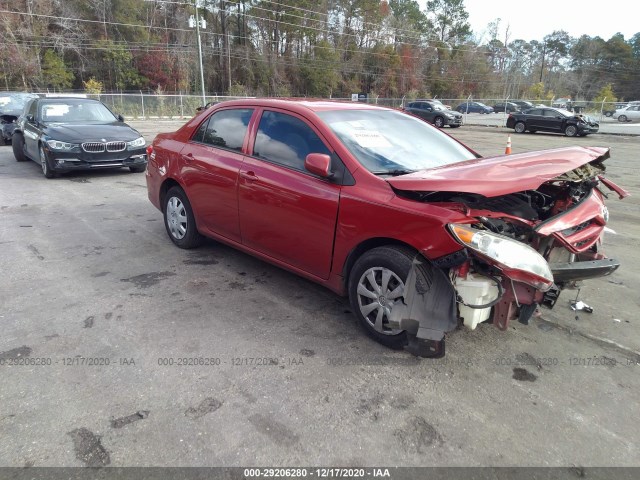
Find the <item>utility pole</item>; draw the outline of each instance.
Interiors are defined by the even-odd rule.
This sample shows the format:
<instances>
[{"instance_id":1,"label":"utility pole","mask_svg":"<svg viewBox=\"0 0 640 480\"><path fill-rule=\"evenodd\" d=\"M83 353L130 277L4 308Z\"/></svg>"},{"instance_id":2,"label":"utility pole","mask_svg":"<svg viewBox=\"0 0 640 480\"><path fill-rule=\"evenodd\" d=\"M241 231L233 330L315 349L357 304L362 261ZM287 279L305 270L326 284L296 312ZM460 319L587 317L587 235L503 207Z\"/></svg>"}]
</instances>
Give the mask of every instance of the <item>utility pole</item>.
<instances>
[{"instance_id":1,"label":"utility pole","mask_svg":"<svg viewBox=\"0 0 640 480\"><path fill-rule=\"evenodd\" d=\"M198 0L195 0L194 7L195 5L195 22L193 22L193 16L189 20L189 25L192 29L195 23L198 51L199 65L202 99L202 106L206 105L206 95L204 78L202 48L200 34L201 21L199 16L198 5ZM206 21L202 18L202 28L206 28Z\"/></svg>"},{"instance_id":2,"label":"utility pole","mask_svg":"<svg viewBox=\"0 0 640 480\"><path fill-rule=\"evenodd\" d=\"M544 43L543 46L542 57L542 61L540 75L540 80L538 81L542 82L543 73L544 65L546 50L546 43Z\"/></svg>"}]
</instances>

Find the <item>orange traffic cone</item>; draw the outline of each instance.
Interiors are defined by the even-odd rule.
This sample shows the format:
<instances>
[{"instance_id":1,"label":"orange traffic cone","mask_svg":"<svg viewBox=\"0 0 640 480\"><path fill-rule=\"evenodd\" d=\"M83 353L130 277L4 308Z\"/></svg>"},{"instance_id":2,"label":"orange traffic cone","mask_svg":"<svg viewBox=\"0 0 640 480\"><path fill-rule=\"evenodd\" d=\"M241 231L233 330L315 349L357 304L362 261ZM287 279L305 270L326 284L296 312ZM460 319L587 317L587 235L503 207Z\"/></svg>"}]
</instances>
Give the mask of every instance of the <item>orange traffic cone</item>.
<instances>
[{"instance_id":1,"label":"orange traffic cone","mask_svg":"<svg viewBox=\"0 0 640 480\"><path fill-rule=\"evenodd\" d=\"M505 155L508 155L512 153L511 144L511 139L509 134L508 136L507 143L505 151Z\"/></svg>"}]
</instances>

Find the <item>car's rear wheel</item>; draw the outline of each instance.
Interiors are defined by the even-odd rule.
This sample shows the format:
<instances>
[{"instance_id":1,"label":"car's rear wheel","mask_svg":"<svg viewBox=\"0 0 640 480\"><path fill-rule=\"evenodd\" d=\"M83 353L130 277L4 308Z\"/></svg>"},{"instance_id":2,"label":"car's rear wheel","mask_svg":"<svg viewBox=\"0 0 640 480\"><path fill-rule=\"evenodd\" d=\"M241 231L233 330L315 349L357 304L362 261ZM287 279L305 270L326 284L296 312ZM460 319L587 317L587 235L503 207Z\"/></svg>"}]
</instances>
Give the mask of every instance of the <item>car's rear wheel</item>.
<instances>
[{"instance_id":1,"label":"car's rear wheel","mask_svg":"<svg viewBox=\"0 0 640 480\"><path fill-rule=\"evenodd\" d=\"M416 252L407 247L392 245L374 248L365 253L357 260L350 273L348 290L351 306L361 325L369 336L385 346L398 349L406 345L407 341L406 331L393 329L388 325L390 314L394 304L403 301L404 285L412 266L412 262Z\"/></svg>"},{"instance_id":2,"label":"car's rear wheel","mask_svg":"<svg viewBox=\"0 0 640 480\"><path fill-rule=\"evenodd\" d=\"M520 121L518 122L516 122L514 126L514 131L517 133L524 133L526 129L526 124Z\"/></svg>"},{"instance_id":3,"label":"car's rear wheel","mask_svg":"<svg viewBox=\"0 0 640 480\"><path fill-rule=\"evenodd\" d=\"M565 129L565 135L568 137L574 137L578 134L578 130L576 126L574 125L567 125Z\"/></svg>"},{"instance_id":4,"label":"car's rear wheel","mask_svg":"<svg viewBox=\"0 0 640 480\"><path fill-rule=\"evenodd\" d=\"M147 166L144 165L140 166L130 166L129 168L132 173L140 173L145 171L146 167Z\"/></svg>"},{"instance_id":5,"label":"car's rear wheel","mask_svg":"<svg viewBox=\"0 0 640 480\"><path fill-rule=\"evenodd\" d=\"M205 238L197 231L195 219L191 205L184 191L179 187L172 187L166 194L163 207L165 226L168 234L173 243L177 246L184 249L190 249L200 246Z\"/></svg>"},{"instance_id":6,"label":"car's rear wheel","mask_svg":"<svg viewBox=\"0 0 640 480\"><path fill-rule=\"evenodd\" d=\"M608 112L604 112L604 113L606 117L610 117L614 114L612 112L606 111Z\"/></svg>"},{"instance_id":7,"label":"car's rear wheel","mask_svg":"<svg viewBox=\"0 0 640 480\"><path fill-rule=\"evenodd\" d=\"M444 125L444 121L443 117L437 116L434 120L434 125L439 128L442 128Z\"/></svg>"},{"instance_id":8,"label":"car's rear wheel","mask_svg":"<svg viewBox=\"0 0 640 480\"><path fill-rule=\"evenodd\" d=\"M618 121L621 122L627 122L627 118L626 115L621 115L618 117Z\"/></svg>"},{"instance_id":9,"label":"car's rear wheel","mask_svg":"<svg viewBox=\"0 0 640 480\"><path fill-rule=\"evenodd\" d=\"M50 179L55 177L55 173L51 167L50 162L42 145L39 148L40 162L43 174L45 178Z\"/></svg>"},{"instance_id":10,"label":"car's rear wheel","mask_svg":"<svg viewBox=\"0 0 640 480\"><path fill-rule=\"evenodd\" d=\"M24 153L24 141L23 136L19 133L14 133L12 137L12 148L15 159L19 162L22 162L27 160Z\"/></svg>"}]
</instances>

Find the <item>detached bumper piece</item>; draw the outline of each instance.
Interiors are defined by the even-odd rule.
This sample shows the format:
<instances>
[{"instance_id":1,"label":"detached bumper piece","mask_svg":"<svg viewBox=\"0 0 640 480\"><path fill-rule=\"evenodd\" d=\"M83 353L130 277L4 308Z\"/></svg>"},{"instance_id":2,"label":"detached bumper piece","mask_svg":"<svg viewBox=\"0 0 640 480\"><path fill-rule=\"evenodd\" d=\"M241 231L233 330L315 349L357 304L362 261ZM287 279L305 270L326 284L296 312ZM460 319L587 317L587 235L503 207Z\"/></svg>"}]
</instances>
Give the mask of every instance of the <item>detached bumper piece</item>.
<instances>
[{"instance_id":1,"label":"detached bumper piece","mask_svg":"<svg viewBox=\"0 0 640 480\"><path fill-rule=\"evenodd\" d=\"M549 264L556 284L561 284L569 282L596 278L609 275L615 271L620 265L619 261L612 259L601 259L603 260L581 261L569 263L559 263Z\"/></svg>"},{"instance_id":2,"label":"detached bumper piece","mask_svg":"<svg viewBox=\"0 0 640 480\"><path fill-rule=\"evenodd\" d=\"M403 295L405 303L397 303L392 309L388 325L392 328L406 330L408 337L408 343L407 350L414 355L427 358L442 358L445 353L444 334L456 328L457 324L457 314L454 289L446 275L438 268L427 265L419 269L424 264L415 258L406 282Z\"/></svg>"}]
</instances>

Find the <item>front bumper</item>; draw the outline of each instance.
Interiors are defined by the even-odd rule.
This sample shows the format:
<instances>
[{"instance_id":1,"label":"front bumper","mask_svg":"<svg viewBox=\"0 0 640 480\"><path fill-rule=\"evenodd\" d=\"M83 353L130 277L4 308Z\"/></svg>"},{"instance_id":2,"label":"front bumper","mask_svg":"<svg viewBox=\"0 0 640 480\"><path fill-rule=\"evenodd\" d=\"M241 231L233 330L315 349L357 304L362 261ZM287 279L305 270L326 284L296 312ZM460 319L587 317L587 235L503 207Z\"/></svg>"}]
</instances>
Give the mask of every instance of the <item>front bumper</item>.
<instances>
[{"instance_id":1,"label":"front bumper","mask_svg":"<svg viewBox=\"0 0 640 480\"><path fill-rule=\"evenodd\" d=\"M581 133L587 134L596 133L599 131L599 126L585 125L578 125L578 131Z\"/></svg>"},{"instance_id":2,"label":"front bumper","mask_svg":"<svg viewBox=\"0 0 640 480\"><path fill-rule=\"evenodd\" d=\"M599 260L571 262L572 263L554 263L549 265L553 274L555 283L560 284L582 280L596 278L609 275L619 268L620 264L617 260L608 258Z\"/></svg>"},{"instance_id":3,"label":"front bumper","mask_svg":"<svg viewBox=\"0 0 640 480\"><path fill-rule=\"evenodd\" d=\"M445 122L444 124L449 126L454 125L459 126L463 125L463 117L461 116L459 117L455 117L451 119L446 117L444 118Z\"/></svg>"},{"instance_id":4,"label":"front bumper","mask_svg":"<svg viewBox=\"0 0 640 480\"><path fill-rule=\"evenodd\" d=\"M59 152L49 149L47 153L50 161L51 167L54 171L62 172L76 170L85 170L109 168L136 167L146 165L147 161L147 156L145 148L132 149L114 153L108 152L104 152L96 154L92 154L80 151L64 152Z\"/></svg>"}]
</instances>

